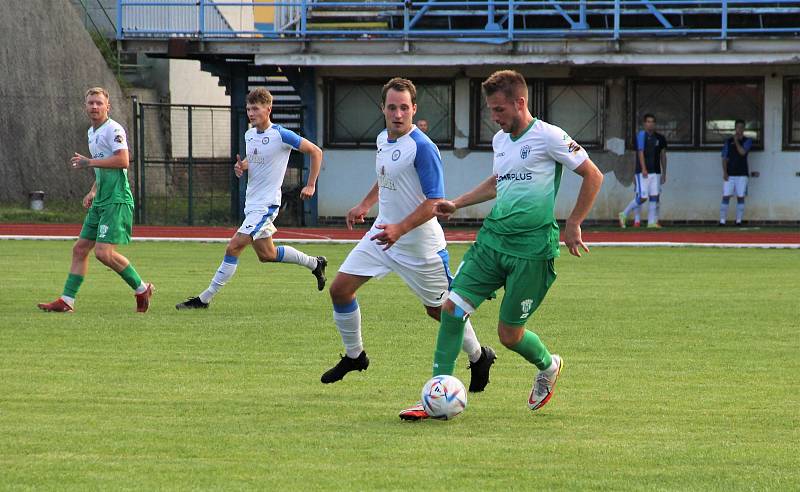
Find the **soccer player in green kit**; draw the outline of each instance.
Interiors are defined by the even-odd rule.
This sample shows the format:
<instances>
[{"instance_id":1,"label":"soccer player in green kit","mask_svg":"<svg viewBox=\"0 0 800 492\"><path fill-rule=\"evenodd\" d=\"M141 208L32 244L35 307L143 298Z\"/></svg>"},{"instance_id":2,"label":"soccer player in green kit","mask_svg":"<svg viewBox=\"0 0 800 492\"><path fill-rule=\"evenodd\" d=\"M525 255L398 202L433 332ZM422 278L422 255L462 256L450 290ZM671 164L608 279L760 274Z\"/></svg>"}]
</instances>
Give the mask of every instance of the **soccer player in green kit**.
<instances>
[{"instance_id":1,"label":"soccer player in green kit","mask_svg":"<svg viewBox=\"0 0 800 492\"><path fill-rule=\"evenodd\" d=\"M108 91L96 86L85 93L85 109L92 126L88 131L88 141L91 158L75 153L71 160L71 169L94 168L95 180L90 191L83 199L83 206L88 209L79 238L74 245L70 271L61 296L53 302L37 304L40 309L51 312L73 312L77 293L88 271L88 256L93 248L99 261L119 274L134 291L137 312L147 312L153 291L152 284L143 282L133 265L115 249L117 244L126 244L130 241L134 204L127 176L129 157L126 135L121 125L108 117L110 106Z\"/></svg>"},{"instance_id":2,"label":"soccer player in green kit","mask_svg":"<svg viewBox=\"0 0 800 492\"><path fill-rule=\"evenodd\" d=\"M550 400L564 361L557 355L551 354L537 335L524 327L543 299L555 279L554 260L559 254L559 229L553 214L563 166L578 174L583 180L575 206L566 223L565 242L571 254L580 258L580 250L589 251L581 237L580 225L589 213L604 177L584 150L561 129L533 117L528 109L526 81L518 72L504 70L493 74L481 85L493 120L502 128L493 138L494 163L492 175L472 190L451 201L443 200L434 204L436 216L447 218L458 209L496 198L496 202L473 243L465 255L452 284L450 294L442 309L433 367L433 375L452 375L462 342L465 321L486 299L494 297L497 289L504 286L505 292L500 309L498 335L502 344L520 355L539 369L527 402L531 410L538 410ZM419 420L429 417L420 403L402 411L399 418L406 420Z\"/></svg>"}]
</instances>

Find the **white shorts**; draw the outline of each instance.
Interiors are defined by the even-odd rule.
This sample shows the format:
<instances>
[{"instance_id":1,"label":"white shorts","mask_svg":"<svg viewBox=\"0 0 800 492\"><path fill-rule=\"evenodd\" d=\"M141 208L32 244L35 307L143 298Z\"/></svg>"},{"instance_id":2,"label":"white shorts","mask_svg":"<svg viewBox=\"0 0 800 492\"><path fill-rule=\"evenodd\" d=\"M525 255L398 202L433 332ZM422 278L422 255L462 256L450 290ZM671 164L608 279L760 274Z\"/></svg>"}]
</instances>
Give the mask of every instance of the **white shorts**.
<instances>
[{"instance_id":1,"label":"white shorts","mask_svg":"<svg viewBox=\"0 0 800 492\"><path fill-rule=\"evenodd\" d=\"M236 232L249 235L255 240L271 237L278 230L272 222L278 217L279 206L273 205L265 212L252 212L247 214L241 226Z\"/></svg>"},{"instance_id":2,"label":"white shorts","mask_svg":"<svg viewBox=\"0 0 800 492\"><path fill-rule=\"evenodd\" d=\"M379 279L392 272L397 273L422 302L426 306L436 307L442 305L447 297L452 279L449 267L449 256L446 249L440 251L427 258L414 257L396 253L392 253L391 249L383 251L383 247L376 242L370 240L371 233L367 233L351 251L339 269L339 272L360 276L373 277Z\"/></svg>"},{"instance_id":3,"label":"white shorts","mask_svg":"<svg viewBox=\"0 0 800 492\"><path fill-rule=\"evenodd\" d=\"M729 176L728 180L723 182L723 196L733 196L734 194L738 197L745 197L747 194L748 176Z\"/></svg>"},{"instance_id":4,"label":"white shorts","mask_svg":"<svg viewBox=\"0 0 800 492\"><path fill-rule=\"evenodd\" d=\"M641 173L635 174L635 188L636 196L641 200L646 199L650 196L656 196L660 195L661 189L661 175L659 174L649 173L647 177L644 177Z\"/></svg>"}]
</instances>

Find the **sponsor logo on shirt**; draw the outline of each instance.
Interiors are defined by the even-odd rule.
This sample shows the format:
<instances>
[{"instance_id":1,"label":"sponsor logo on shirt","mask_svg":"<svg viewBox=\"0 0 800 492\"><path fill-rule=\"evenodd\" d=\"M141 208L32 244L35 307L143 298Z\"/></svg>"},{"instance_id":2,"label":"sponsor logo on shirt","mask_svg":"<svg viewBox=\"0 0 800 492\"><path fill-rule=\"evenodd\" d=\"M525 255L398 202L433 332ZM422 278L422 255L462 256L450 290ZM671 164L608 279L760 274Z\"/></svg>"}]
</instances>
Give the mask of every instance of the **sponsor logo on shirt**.
<instances>
[{"instance_id":1,"label":"sponsor logo on shirt","mask_svg":"<svg viewBox=\"0 0 800 492\"><path fill-rule=\"evenodd\" d=\"M104 158L104 153L102 152L98 152L100 153L94 154L93 153L92 158L95 159L99 159Z\"/></svg>"},{"instance_id":2,"label":"sponsor logo on shirt","mask_svg":"<svg viewBox=\"0 0 800 492\"><path fill-rule=\"evenodd\" d=\"M575 141L571 141L568 145L568 151L574 153L578 153L581 149L580 145L578 145Z\"/></svg>"},{"instance_id":3,"label":"sponsor logo on shirt","mask_svg":"<svg viewBox=\"0 0 800 492\"><path fill-rule=\"evenodd\" d=\"M533 180L533 172L521 172L519 173L507 173L503 175L496 175L496 182L499 183L505 181L528 181Z\"/></svg>"},{"instance_id":4,"label":"sponsor logo on shirt","mask_svg":"<svg viewBox=\"0 0 800 492\"><path fill-rule=\"evenodd\" d=\"M495 154L495 158L505 157L505 153L504 152L500 152Z\"/></svg>"},{"instance_id":5,"label":"sponsor logo on shirt","mask_svg":"<svg viewBox=\"0 0 800 492\"><path fill-rule=\"evenodd\" d=\"M398 149L393 152L391 157L392 159L392 161L396 161L400 158L401 154L401 151Z\"/></svg>"},{"instance_id":6,"label":"sponsor logo on shirt","mask_svg":"<svg viewBox=\"0 0 800 492\"><path fill-rule=\"evenodd\" d=\"M393 191L397 190L395 183L388 177L384 174L378 175L378 183L379 187L387 189Z\"/></svg>"},{"instance_id":7,"label":"sponsor logo on shirt","mask_svg":"<svg viewBox=\"0 0 800 492\"><path fill-rule=\"evenodd\" d=\"M114 141L117 143L121 143L123 142L123 138L122 135L119 134L114 137Z\"/></svg>"},{"instance_id":8,"label":"sponsor logo on shirt","mask_svg":"<svg viewBox=\"0 0 800 492\"><path fill-rule=\"evenodd\" d=\"M530 145L524 145L520 150L520 156L522 159L526 159L530 153L531 149Z\"/></svg>"}]
</instances>

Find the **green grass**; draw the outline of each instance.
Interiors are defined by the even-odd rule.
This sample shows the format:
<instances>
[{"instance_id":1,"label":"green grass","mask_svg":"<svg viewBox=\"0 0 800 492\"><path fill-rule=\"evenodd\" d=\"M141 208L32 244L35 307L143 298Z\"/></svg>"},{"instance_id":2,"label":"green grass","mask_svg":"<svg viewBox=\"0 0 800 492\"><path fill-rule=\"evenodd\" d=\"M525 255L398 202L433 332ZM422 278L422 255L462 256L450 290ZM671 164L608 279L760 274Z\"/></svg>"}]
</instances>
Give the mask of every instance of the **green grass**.
<instances>
[{"instance_id":1,"label":"green grass","mask_svg":"<svg viewBox=\"0 0 800 492\"><path fill-rule=\"evenodd\" d=\"M175 312L173 305L204 288L224 252L220 244L135 243L121 249L157 288L151 313L136 316L132 294L122 280L93 260L73 315L37 313L34 303L58 296L69 264L70 243L0 241L0 264L4 272L0 302L0 489L223 489L320 490L413 489L452 490L797 490L800 486L800 354L798 257L796 251L754 250L596 248L585 258L562 257L557 263L559 279L529 324L566 363L552 403L533 415L525 403L535 369L517 355L500 347L495 334L499 302L485 302L473 320L480 339L498 349L499 358L486 393L471 396L466 412L451 422L400 423L396 413L415 399L428 376L437 327L397 276L370 282L360 291L365 341L373 365L329 387L319 383L319 375L335 361L341 350L327 295L313 289L313 277L298 266L259 264L252 252L244 253L236 276L206 312ZM334 273L351 246L301 245L305 252L328 255ZM465 252L465 246L451 246L454 266ZM468 381L463 354L456 375Z\"/></svg>"},{"instance_id":2,"label":"green grass","mask_svg":"<svg viewBox=\"0 0 800 492\"><path fill-rule=\"evenodd\" d=\"M80 200L62 202L54 201L46 201L44 210L31 210L29 206L20 204L12 203L0 204L0 223L8 222L15 223L82 223L86 214L86 210L82 206Z\"/></svg>"}]
</instances>

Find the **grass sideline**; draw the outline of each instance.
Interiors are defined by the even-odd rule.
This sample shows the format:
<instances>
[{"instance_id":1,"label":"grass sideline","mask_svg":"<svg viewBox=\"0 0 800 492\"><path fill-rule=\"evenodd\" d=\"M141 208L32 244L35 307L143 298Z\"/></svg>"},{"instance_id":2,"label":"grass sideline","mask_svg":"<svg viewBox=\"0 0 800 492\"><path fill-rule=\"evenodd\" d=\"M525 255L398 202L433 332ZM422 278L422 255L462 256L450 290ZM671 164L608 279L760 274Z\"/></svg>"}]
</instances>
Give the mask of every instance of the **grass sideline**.
<instances>
[{"instance_id":1,"label":"grass sideline","mask_svg":"<svg viewBox=\"0 0 800 492\"><path fill-rule=\"evenodd\" d=\"M368 283L359 294L371 367L329 387L319 384L319 376L342 352L326 292L316 292L312 275L295 266L258 263L251 251L244 254L235 277L206 312L175 312L174 304L204 288L224 252L217 244L135 243L120 249L157 288L151 313L136 316L133 297L123 281L93 260L73 315L36 312L35 302L53 300L61 291L71 252L66 242L0 241L0 262L5 273L0 308L0 488L93 489L257 488L324 490L418 489L479 490L508 489L753 490L800 488L799 358L797 253L793 251L603 248L580 260L564 255L557 263L559 278L529 325L566 361L563 376L552 402L535 415L525 405L534 370L517 355L500 347L494 334L499 302L485 302L473 320L481 341L497 348L499 357L486 393L471 396L465 414L450 422L401 423L395 414L415 399L428 375L437 328L397 276ZM347 245L301 245L301 250L329 256L331 277L351 247ZM454 244L450 249L454 268L467 248ZM463 354L455 375L469 381Z\"/></svg>"}]
</instances>

